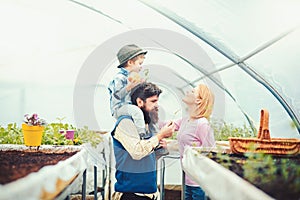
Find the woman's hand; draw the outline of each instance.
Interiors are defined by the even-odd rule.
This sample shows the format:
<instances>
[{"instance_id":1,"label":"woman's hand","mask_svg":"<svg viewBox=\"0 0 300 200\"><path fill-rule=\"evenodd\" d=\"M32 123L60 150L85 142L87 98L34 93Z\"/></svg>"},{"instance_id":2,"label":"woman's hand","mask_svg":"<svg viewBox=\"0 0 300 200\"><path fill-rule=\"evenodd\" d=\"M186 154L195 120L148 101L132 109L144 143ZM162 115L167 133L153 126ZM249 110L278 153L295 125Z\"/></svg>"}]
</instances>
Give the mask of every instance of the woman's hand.
<instances>
[{"instance_id":1,"label":"woman's hand","mask_svg":"<svg viewBox=\"0 0 300 200\"><path fill-rule=\"evenodd\" d=\"M167 143L165 139L161 139L163 140L160 140L159 145L160 146L164 148L167 148Z\"/></svg>"}]
</instances>

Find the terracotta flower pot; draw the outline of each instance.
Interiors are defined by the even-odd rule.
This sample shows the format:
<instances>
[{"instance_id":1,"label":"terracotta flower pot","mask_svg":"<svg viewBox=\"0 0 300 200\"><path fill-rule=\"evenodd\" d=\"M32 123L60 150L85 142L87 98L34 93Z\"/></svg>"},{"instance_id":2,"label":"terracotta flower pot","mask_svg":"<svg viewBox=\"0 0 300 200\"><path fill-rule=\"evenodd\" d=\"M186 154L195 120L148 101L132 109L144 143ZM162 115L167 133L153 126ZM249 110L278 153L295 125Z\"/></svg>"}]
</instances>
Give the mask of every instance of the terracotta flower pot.
<instances>
[{"instance_id":1,"label":"terracotta flower pot","mask_svg":"<svg viewBox=\"0 0 300 200\"><path fill-rule=\"evenodd\" d=\"M22 130L24 137L24 142L26 146L40 146L42 141L42 139L44 128L43 126L29 126L26 124L22 124Z\"/></svg>"}]
</instances>

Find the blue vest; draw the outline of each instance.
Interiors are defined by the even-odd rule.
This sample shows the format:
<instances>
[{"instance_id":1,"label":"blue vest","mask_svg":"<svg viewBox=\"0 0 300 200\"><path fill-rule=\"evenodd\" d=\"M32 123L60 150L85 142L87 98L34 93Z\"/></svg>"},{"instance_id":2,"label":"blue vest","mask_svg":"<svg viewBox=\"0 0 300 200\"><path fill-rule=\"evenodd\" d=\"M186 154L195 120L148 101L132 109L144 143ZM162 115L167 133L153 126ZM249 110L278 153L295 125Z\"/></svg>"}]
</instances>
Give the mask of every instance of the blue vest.
<instances>
[{"instance_id":1,"label":"blue vest","mask_svg":"<svg viewBox=\"0 0 300 200\"><path fill-rule=\"evenodd\" d=\"M150 154L139 160L134 160L130 155L125 149L121 143L116 140L113 136L116 128L122 119L128 118L132 120L131 116L120 116L116 123L115 127L111 133L113 140L114 153L116 161L116 172L115 176L117 181L115 184L115 191L121 192L138 193L153 193L157 191L157 185L156 164L156 160L154 152Z\"/></svg>"}]
</instances>

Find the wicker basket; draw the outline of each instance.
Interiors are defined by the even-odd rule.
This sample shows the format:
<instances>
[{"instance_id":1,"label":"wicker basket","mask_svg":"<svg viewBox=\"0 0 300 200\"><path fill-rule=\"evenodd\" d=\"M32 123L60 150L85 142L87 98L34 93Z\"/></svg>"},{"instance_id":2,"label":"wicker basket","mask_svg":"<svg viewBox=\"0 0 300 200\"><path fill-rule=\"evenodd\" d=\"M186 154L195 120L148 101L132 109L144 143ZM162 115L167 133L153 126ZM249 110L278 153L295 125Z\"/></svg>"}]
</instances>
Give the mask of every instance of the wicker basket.
<instances>
[{"instance_id":1,"label":"wicker basket","mask_svg":"<svg viewBox=\"0 0 300 200\"><path fill-rule=\"evenodd\" d=\"M258 135L257 138L249 138L231 137L227 138L229 139L230 148L233 153L241 154L246 152L263 153L281 155L296 155L300 153L300 139L292 138L271 138L269 130L269 113L266 109L261 109L260 124Z\"/></svg>"}]
</instances>

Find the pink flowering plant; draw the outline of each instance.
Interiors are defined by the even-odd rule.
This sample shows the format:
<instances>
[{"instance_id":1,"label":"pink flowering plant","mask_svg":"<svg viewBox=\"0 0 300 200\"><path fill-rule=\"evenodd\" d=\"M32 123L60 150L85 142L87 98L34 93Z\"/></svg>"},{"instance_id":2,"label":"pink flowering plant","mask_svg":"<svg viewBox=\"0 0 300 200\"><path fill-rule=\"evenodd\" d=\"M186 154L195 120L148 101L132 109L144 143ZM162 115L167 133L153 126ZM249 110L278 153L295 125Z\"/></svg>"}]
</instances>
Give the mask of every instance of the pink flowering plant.
<instances>
[{"instance_id":1,"label":"pink flowering plant","mask_svg":"<svg viewBox=\"0 0 300 200\"><path fill-rule=\"evenodd\" d=\"M30 116L29 114L25 114L24 117L24 123L25 123L30 126L42 126L47 125L46 121L43 119L39 118L38 114L35 113Z\"/></svg>"}]
</instances>

